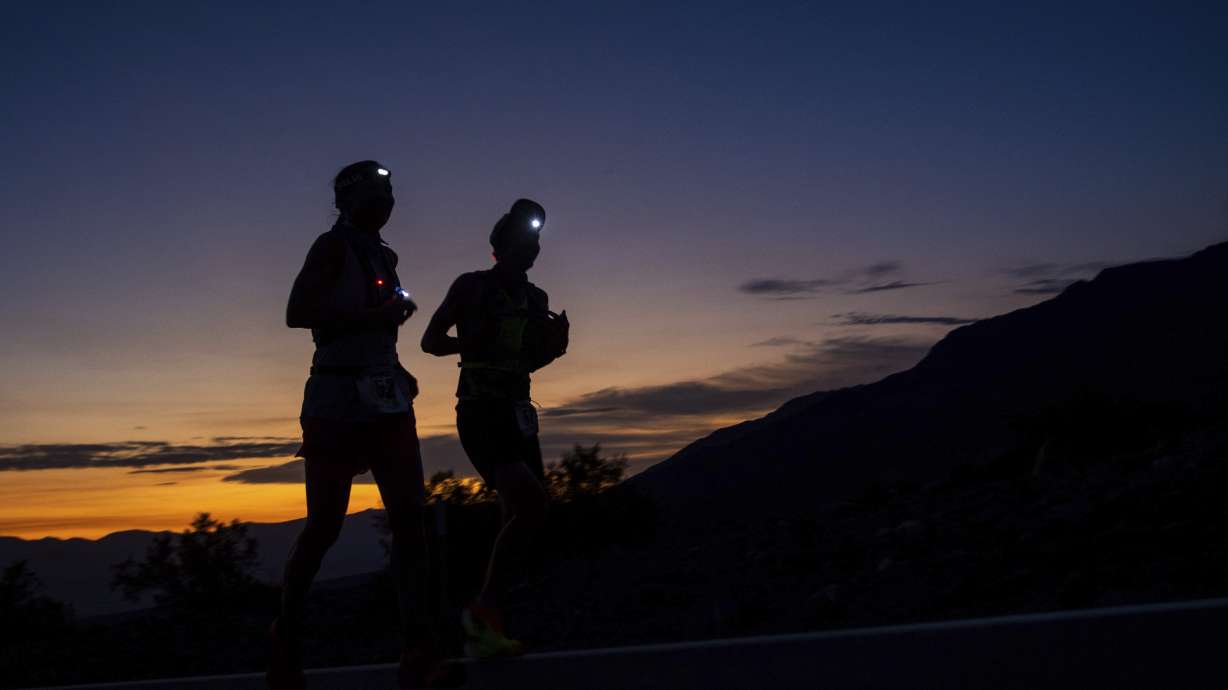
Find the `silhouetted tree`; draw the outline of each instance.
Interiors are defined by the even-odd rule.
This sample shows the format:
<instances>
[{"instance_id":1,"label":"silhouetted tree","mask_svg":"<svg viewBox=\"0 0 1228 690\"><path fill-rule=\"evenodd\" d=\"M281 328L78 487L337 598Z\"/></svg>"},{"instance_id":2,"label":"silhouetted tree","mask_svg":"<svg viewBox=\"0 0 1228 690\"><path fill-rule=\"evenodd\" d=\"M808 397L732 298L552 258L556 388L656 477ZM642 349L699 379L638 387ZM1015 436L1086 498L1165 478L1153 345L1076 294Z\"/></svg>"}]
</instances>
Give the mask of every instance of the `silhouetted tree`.
<instances>
[{"instance_id":1,"label":"silhouetted tree","mask_svg":"<svg viewBox=\"0 0 1228 690\"><path fill-rule=\"evenodd\" d=\"M5 644L20 638L44 636L51 631L62 628L68 623L69 611L64 604L42 594L42 583L35 573L29 569L27 560L18 560L5 567L0 577L0 640Z\"/></svg>"},{"instance_id":2,"label":"silhouetted tree","mask_svg":"<svg viewBox=\"0 0 1228 690\"><path fill-rule=\"evenodd\" d=\"M113 566L112 589L121 589L126 599L137 600L143 592L152 591L158 604L184 605L195 608L224 606L237 599L242 599L258 585L253 573L258 561L256 539L247 536L248 526L234 519L229 525L211 518L209 513L203 511L193 519L190 528L177 535L157 535L147 549L144 561L138 562L131 558Z\"/></svg>"},{"instance_id":3,"label":"silhouetted tree","mask_svg":"<svg viewBox=\"0 0 1228 690\"><path fill-rule=\"evenodd\" d=\"M546 475L548 490L552 498L562 501L571 501L584 496L593 496L612 488L621 482L628 463L624 455L611 457L603 457L599 443L587 448L578 444L574 445L573 449L563 455L559 462L548 464Z\"/></svg>"}]
</instances>

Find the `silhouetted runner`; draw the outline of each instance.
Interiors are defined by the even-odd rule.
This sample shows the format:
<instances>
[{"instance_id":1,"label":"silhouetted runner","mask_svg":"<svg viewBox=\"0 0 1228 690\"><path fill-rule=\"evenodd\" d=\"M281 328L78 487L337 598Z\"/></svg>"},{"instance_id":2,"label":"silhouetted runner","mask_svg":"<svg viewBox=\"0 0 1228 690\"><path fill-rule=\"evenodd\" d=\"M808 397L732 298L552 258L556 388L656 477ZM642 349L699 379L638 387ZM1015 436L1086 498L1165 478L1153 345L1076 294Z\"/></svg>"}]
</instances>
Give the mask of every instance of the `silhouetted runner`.
<instances>
[{"instance_id":1,"label":"silhouetted runner","mask_svg":"<svg viewBox=\"0 0 1228 690\"><path fill-rule=\"evenodd\" d=\"M489 237L497 263L492 269L464 274L457 278L426 328L422 341L423 351L439 356L460 354L457 414L457 428L463 448L486 484L496 490L503 514L503 524L493 546L481 594L461 612L467 638L466 653L475 657L518 654L523 646L506 635L499 604L512 576L520 572L527 545L544 524L548 505L535 408L530 398L530 374L565 353L570 329L565 312L558 316L549 311L547 293L528 281L527 275L540 251L540 232L546 219L543 207L532 201L520 198L495 226ZM457 330L456 338L447 334L453 325Z\"/></svg>"},{"instance_id":2,"label":"silhouetted runner","mask_svg":"<svg viewBox=\"0 0 1228 690\"><path fill-rule=\"evenodd\" d=\"M390 172L376 161L362 161L343 168L334 179L335 204L340 216L334 226L316 239L292 288L286 312L287 326L310 329L316 346L300 415L304 443L297 454L305 459L307 520L291 551L284 572L281 612L269 629L271 656L267 678L272 688L303 688L299 643L305 597L326 552L339 536L347 510L353 477L370 469L377 483L393 535L391 556L396 586L403 644L397 681L404 687L425 687L453 669L442 665L428 610L428 564L422 518L424 499L423 473L412 402L418 391L415 379L399 364L396 347L398 328L417 310L397 278L397 255L379 235L394 206Z\"/></svg>"}]
</instances>

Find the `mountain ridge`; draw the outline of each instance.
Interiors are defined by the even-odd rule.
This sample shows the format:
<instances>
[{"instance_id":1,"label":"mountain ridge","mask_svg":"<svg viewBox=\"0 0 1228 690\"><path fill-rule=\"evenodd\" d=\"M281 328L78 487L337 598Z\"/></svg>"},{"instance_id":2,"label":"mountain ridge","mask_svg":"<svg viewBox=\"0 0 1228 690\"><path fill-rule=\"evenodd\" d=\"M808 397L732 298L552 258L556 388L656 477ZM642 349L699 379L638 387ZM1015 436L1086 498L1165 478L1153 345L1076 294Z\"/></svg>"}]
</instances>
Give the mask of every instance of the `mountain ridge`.
<instances>
[{"instance_id":1,"label":"mountain ridge","mask_svg":"<svg viewBox=\"0 0 1228 690\"><path fill-rule=\"evenodd\" d=\"M1157 405L1176 405L1195 416L1225 407L1224 385L1228 380L1228 331L1222 321L1207 317L1228 311L1228 242L1212 245L1187 257L1153 260L1105 268L1092 280L1075 282L1052 299L953 329L913 367L875 382L797 397L765 416L715 431L627 481L652 495L666 512L685 520L688 513L700 515L735 501L744 509L766 511L796 508L808 501L832 501L877 481L934 479L965 463L980 464L1037 441L1028 437L1027 421L1052 406L1089 392L1108 398Z\"/></svg>"}]
</instances>

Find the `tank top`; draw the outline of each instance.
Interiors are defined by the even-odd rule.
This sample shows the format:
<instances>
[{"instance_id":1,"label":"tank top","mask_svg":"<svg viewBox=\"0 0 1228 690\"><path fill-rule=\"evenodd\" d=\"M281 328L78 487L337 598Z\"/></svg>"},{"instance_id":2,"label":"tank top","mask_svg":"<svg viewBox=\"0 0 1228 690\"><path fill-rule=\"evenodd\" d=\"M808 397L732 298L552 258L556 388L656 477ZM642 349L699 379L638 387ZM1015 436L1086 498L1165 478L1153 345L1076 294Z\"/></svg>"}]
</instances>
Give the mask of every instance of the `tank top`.
<instances>
[{"instance_id":1,"label":"tank top","mask_svg":"<svg viewBox=\"0 0 1228 690\"><path fill-rule=\"evenodd\" d=\"M306 381L301 415L346 420L365 420L388 412L374 407L360 391L372 376L389 375L407 401L413 397L409 375L400 366L396 349L398 328L393 324L346 325L311 329L315 350L312 360L313 373ZM390 251L381 239L339 221L329 232L343 240L346 248L342 268L328 297L333 311L351 312L376 306L387 300L400 283L391 260Z\"/></svg>"}]
</instances>

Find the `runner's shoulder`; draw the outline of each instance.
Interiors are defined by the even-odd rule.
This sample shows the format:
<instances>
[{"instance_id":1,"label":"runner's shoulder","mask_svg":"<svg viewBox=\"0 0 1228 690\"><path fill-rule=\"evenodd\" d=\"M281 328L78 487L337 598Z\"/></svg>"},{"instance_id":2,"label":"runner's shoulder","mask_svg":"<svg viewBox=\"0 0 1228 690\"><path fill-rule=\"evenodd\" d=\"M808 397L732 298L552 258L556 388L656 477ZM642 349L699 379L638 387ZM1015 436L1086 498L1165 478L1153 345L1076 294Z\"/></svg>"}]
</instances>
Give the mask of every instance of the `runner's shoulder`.
<instances>
[{"instance_id":1,"label":"runner's shoulder","mask_svg":"<svg viewBox=\"0 0 1228 690\"><path fill-rule=\"evenodd\" d=\"M490 272L478 270L461 274L453 281L448 293L450 298L467 302L476 301L481 295L487 283L487 274Z\"/></svg>"},{"instance_id":2,"label":"runner's shoulder","mask_svg":"<svg viewBox=\"0 0 1228 690\"><path fill-rule=\"evenodd\" d=\"M320 234L313 243L310 252L325 257L339 259L343 258L347 248L346 240L337 228L333 228Z\"/></svg>"},{"instance_id":3,"label":"runner's shoulder","mask_svg":"<svg viewBox=\"0 0 1228 690\"><path fill-rule=\"evenodd\" d=\"M528 282L526 287L529 299L531 303L539 305L544 309L548 309L548 295L543 289L537 286L533 282Z\"/></svg>"},{"instance_id":4,"label":"runner's shoulder","mask_svg":"<svg viewBox=\"0 0 1228 690\"><path fill-rule=\"evenodd\" d=\"M309 250L307 257L306 264L311 267L322 270L339 270L344 261L347 250L346 242L335 229L320 234L315 240Z\"/></svg>"},{"instance_id":5,"label":"runner's shoulder","mask_svg":"<svg viewBox=\"0 0 1228 690\"><path fill-rule=\"evenodd\" d=\"M491 270L478 270L461 274L455 280L453 284L453 289L466 292L479 290L483 289L491 278Z\"/></svg>"}]
</instances>

